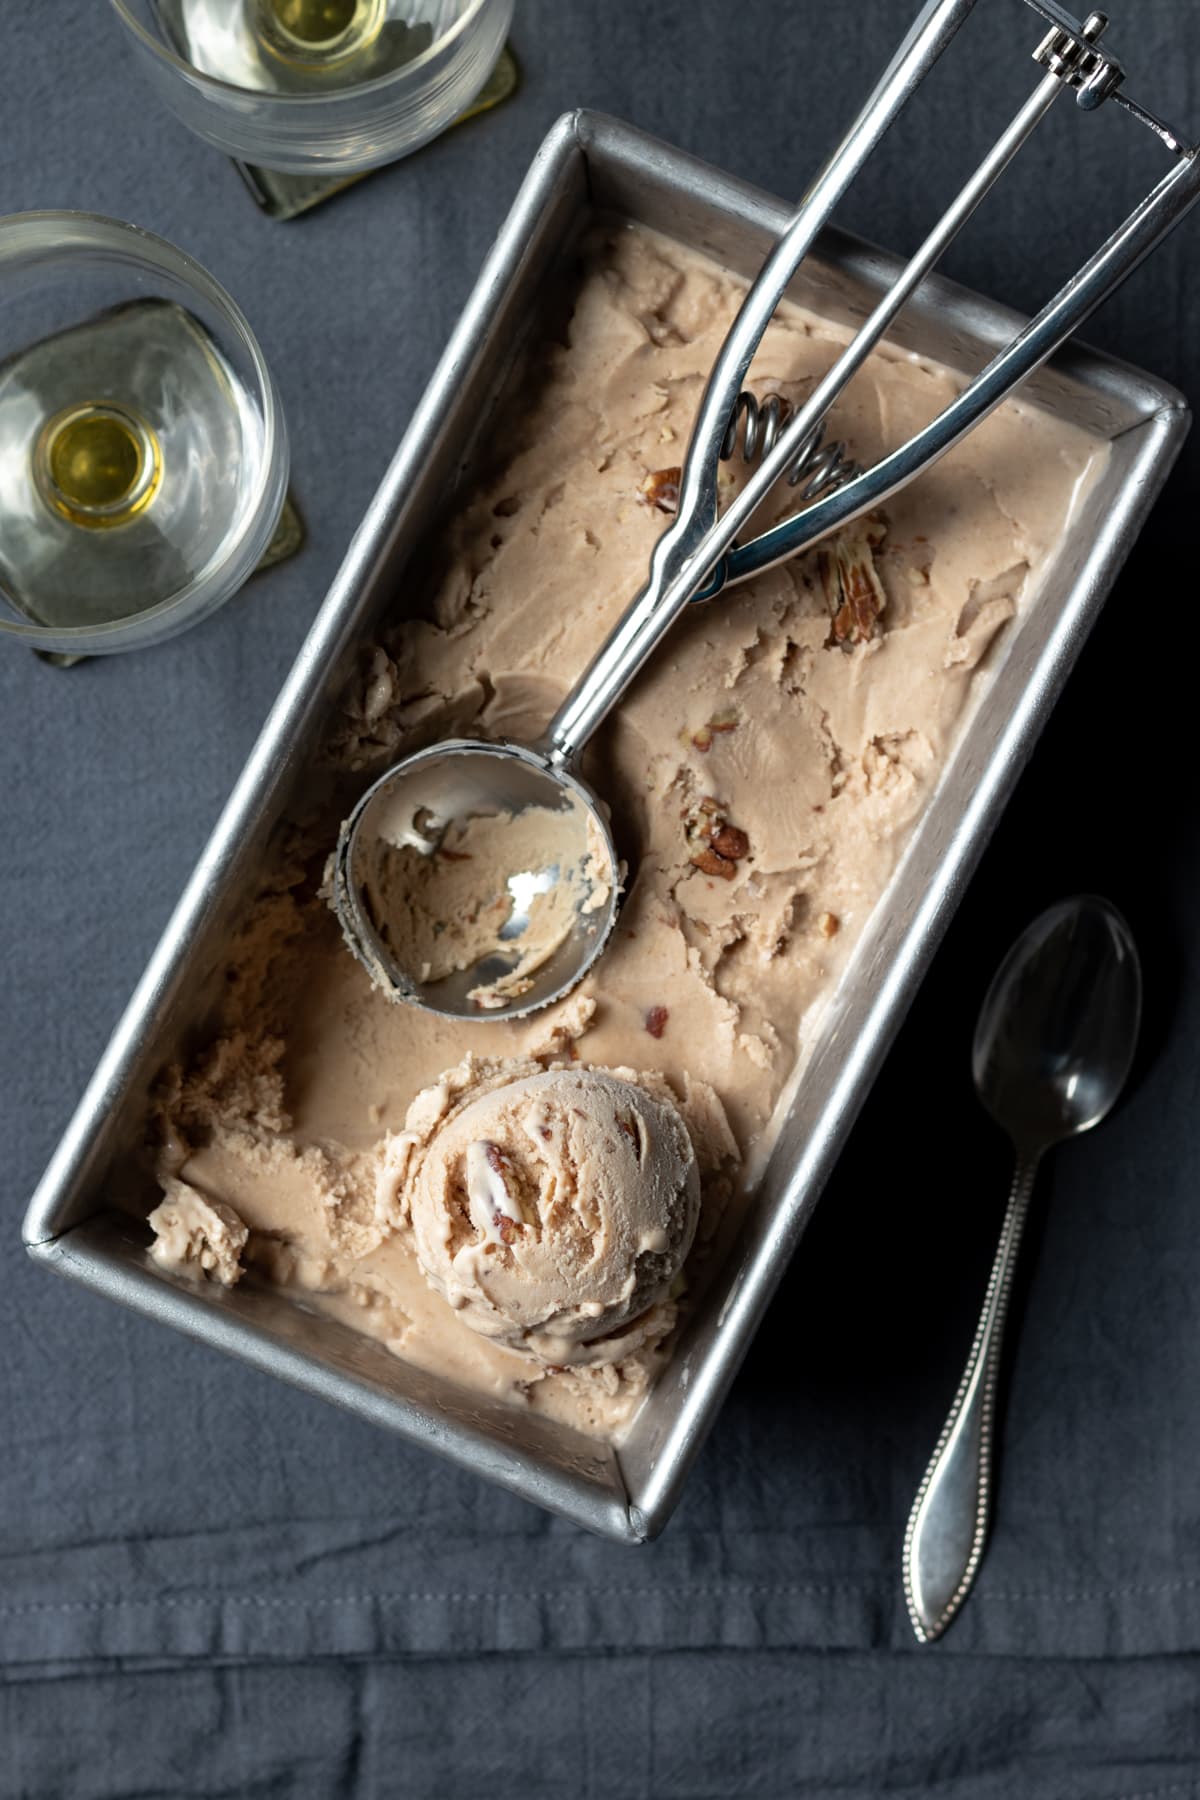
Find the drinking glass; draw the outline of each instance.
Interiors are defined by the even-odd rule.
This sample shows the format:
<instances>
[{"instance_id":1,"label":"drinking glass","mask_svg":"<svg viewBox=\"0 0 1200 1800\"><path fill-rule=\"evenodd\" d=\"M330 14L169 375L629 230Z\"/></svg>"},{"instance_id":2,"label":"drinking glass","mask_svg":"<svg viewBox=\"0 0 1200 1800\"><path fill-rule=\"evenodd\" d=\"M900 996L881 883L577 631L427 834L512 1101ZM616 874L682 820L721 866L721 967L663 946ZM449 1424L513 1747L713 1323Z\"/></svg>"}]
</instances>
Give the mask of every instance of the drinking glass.
<instances>
[{"instance_id":1,"label":"drinking glass","mask_svg":"<svg viewBox=\"0 0 1200 1800\"><path fill-rule=\"evenodd\" d=\"M288 174L348 176L405 156L441 132L477 100L500 56L512 17L513 0L110 0L162 101L198 135L243 163Z\"/></svg>"},{"instance_id":2,"label":"drinking glass","mask_svg":"<svg viewBox=\"0 0 1200 1800\"><path fill-rule=\"evenodd\" d=\"M131 224L80 212L36 212L0 218L0 633L42 650L84 656L138 648L160 641L209 615L239 588L268 552L284 507L288 472L287 434L274 382L246 319L224 289L184 251Z\"/></svg>"}]
</instances>

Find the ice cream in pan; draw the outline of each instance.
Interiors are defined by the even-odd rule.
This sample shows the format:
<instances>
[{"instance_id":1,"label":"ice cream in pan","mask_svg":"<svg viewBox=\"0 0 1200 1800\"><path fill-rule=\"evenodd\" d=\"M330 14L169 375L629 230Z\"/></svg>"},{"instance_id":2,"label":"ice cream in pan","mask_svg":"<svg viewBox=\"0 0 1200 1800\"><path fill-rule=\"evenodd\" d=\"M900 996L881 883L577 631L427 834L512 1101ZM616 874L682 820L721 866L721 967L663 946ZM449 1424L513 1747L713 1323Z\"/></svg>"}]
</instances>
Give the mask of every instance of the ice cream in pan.
<instances>
[{"instance_id":1,"label":"ice cream in pan","mask_svg":"<svg viewBox=\"0 0 1200 1800\"><path fill-rule=\"evenodd\" d=\"M328 749L330 765L361 777L327 870L319 853L338 816L337 793L302 817L231 952L222 1023L208 1052L167 1078L159 1103L164 1202L154 1215L158 1259L228 1281L248 1262L358 1320L402 1355L597 1432L619 1434L669 1346L678 1305L717 1250L720 1212L748 1191L836 980L948 756L994 645L1041 574L1103 450L1011 395L1196 200L1200 161L1124 94L1120 62L1096 48L1107 21L1060 19L1035 53L1046 74L851 343L824 322L776 307L823 219L970 8L970 0L931 0L741 303L721 272L640 232L612 235L593 249L567 331L546 330L517 379L493 470L445 537L428 604L375 645ZM1051 105L1071 88L1086 111L1114 95L1178 157L1175 169L1017 338L969 383L880 346L889 323ZM790 416L760 469L719 508L718 457L743 414L750 362ZM823 468L813 434L833 414L850 450L832 493L814 479L800 515L741 541L792 458ZM632 550L651 572L624 609ZM691 604L753 575L743 593L688 613ZM336 943L325 901L330 900L360 967ZM681 467L664 454L696 422ZM655 511L679 514L657 543ZM563 670L588 671L565 696Z\"/></svg>"},{"instance_id":2,"label":"ice cream in pan","mask_svg":"<svg viewBox=\"0 0 1200 1800\"><path fill-rule=\"evenodd\" d=\"M360 1327L412 1362L596 1433L618 1438L671 1347L676 1328L754 1182L830 997L984 686L1106 452L1095 440L1018 399L1007 403L919 482L817 549L687 612L593 741L584 770L608 799L626 887L619 918L600 959L570 994L528 1017L453 1019L389 1002L346 948L328 903L327 852L349 805L399 755L453 736L534 742L638 583L658 534L702 386L742 290L736 277L642 228L612 227L586 244L568 311L533 339L499 412L490 462L406 586L394 625L368 646L325 746L323 797L294 822L233 941L212 1041L162 1082L156 1132L165 1199L152 1218L159 1260L203 1279L269 1279ZM839 402L831 425L862 462L916 432L960 389L959 377L884 343ZM799 402L845 341L841 328L786 304L767 332L753 370L757 386ZM414 921L429 957L462 958L434 921ZM745 472L731 464L721 478L734 492ZM482 889L470 875L461 920Z\"/></svg>"}]
</instances>

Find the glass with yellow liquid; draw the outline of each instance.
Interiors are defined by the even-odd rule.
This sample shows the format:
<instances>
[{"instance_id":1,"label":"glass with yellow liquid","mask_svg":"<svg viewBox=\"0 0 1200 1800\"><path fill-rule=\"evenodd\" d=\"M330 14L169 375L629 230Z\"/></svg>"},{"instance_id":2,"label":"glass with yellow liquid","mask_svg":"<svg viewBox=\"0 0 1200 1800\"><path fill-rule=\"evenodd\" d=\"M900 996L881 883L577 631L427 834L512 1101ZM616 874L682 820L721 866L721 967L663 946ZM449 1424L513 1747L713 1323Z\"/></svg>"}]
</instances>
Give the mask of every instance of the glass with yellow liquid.
<instances>
[{"instance_id":1,"label":"glass with yellow liquid","mask_svg":"<svg viewBox=\"0 0 1200 1800\"><path fill-rule=\"evenodd\" d=\"M406 155L434 137L475 104L499 61L512 16L513 0L110 0L163 99L192 130L245 164L296 175L346 177Z\"/></svg>"},{"instance_id":2,"label":"glass with yellow liquid","mask_svg":"<svg viewBox=\"0 0 1200 1800\"><path fill-rule=\"evenodd\" d=\"M276 532L285 500L288 465L286 433L274 383L245 318L211 276L167 242L127 224L77 213L40 213L0 219L0 632L48 650L87 656L157 642L207 615L233 593L262 560Z\"/></svg>"}]
</instances>

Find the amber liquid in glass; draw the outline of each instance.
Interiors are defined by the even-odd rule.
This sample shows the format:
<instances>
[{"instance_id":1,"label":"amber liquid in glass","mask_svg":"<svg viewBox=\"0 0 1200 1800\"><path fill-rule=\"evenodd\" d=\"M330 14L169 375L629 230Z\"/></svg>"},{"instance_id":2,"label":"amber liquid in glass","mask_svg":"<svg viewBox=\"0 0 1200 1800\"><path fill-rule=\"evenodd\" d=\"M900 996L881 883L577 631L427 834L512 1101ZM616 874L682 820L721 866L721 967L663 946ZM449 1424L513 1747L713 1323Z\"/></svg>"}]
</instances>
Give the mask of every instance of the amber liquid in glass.
<instances>
[{"instance_id":1,"label":"amber liquid in glass","mask_svg":"<svg viewBox=\"0 0 1200 1800\"><path fill-rule=\"evenodd\" d=\"M121 305L30 345L0 364L0 592L15 615L44 626L69 627L111 622L167 601L219 557L247 503L245 486L261 463L262 418L259 410L203 326L186 309L163 299Z\"/></svg>"}]
</instances>

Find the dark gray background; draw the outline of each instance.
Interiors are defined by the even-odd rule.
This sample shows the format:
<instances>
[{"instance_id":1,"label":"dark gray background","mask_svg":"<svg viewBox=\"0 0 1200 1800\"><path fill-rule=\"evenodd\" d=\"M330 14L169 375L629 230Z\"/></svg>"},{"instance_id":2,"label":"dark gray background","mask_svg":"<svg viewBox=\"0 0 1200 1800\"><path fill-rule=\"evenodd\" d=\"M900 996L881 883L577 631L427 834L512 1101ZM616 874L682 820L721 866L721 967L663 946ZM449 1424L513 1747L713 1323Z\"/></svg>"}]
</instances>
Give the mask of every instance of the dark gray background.
<instances>
[{"instance_id":1,"label":"dark gray background","mask_svg":"<svg viewBox=\"0 0 1200 1800\"><path fill-rule=\"evenodd\" d=\"M1196 451L1186 454L1101 622L933 971L666 1538L641 1552L601 1544L354 1421L62 1284L25 1262L16 1242L24 1204L243 761L541 136L559 110L581 102L621 114L776 192L796 195L909 18L911 0L684 5L677 0L519 0L515 40L525 78L516 100L294 224L259 217L228 164L173 122L143 83L102 0L2 0L3 208L78 206L137 220L192 250L242 301L279 376L308 548L199 629L154 652L56 672L17 648L0 653L7 949L3 1040L4 1302L0 1315L0 1796L593 1796L953 1795L1144 1799L1200 1793L1200 1469L1196 1108L1198 1011L1193 649ZM897 1570L903 1520L969 1339L1007 1179L1006 1149L972 1103L966 1057L976 1000L1006 943L1041 904L1086 887L1115 897L1140 933L1150 1004L1137 1086L1117 1118L1059 1159L1042 1187L1014 1364L994 1541L973 1600L942 1648L917 1650L904 1620ZM1084 255L1154 166L1125 121L1064 110L955 254L954 274L1027 308ZM972 37L846 207L842 221L898 248L910 247L1025 84L1036 25L1010 0L983 0ZM1200 391L1198 224L1185 229L1092 325L1092 340ZM1200 11L1191 0L1126 0L1116 21L1138 94L1184 126L1200 131Z\"/></svg>"}]
</instances>

